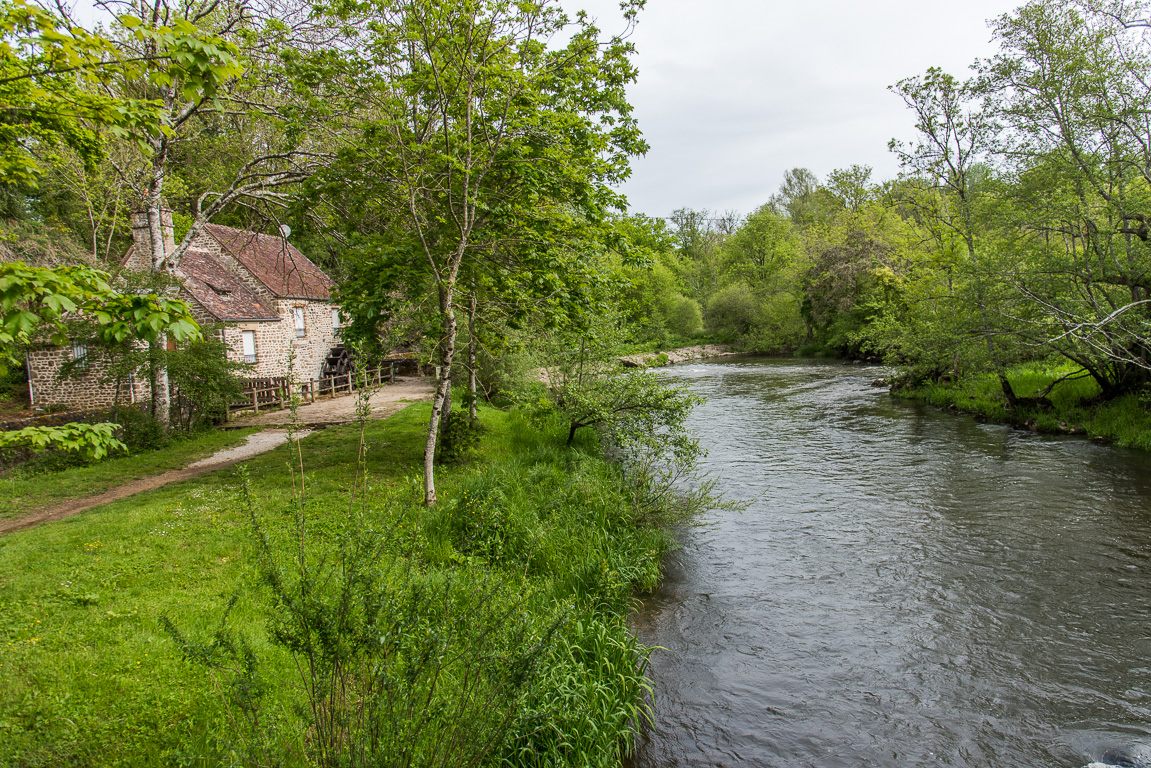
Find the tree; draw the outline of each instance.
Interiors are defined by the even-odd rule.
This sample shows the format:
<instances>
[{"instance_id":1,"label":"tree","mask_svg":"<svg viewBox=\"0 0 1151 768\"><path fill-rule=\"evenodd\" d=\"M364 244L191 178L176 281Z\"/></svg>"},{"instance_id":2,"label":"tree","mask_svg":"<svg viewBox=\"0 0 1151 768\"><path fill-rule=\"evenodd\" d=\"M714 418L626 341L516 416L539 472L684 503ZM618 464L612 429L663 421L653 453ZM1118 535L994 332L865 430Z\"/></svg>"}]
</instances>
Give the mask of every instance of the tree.
<instances>
[{"instance_id":1,"label":"tree","mask_svg":"<svg viewBox=\"0 0 1151 768\"><path fill-rule=\"evenodd\" d=\"M672 267L687 290L688 296L703 305L720 286L723 269L720 247L726 237L736 230L739 221L736 214L715 215L707 209L697 210L682 208L672 212L671 221L675 227L676 255Z\"/></svg>"},{"instance_id":2,"label":"tree","mask_svg":"<svg viewBox=\"0 0 1151 768\"><path fill-rule=\"evenodd\" d=\"M1026 331L1033 343L1053 350L1088 369L1108 398L1151 382L1151 163L1151 129L1145 117L1151 109L1151 47L1139 20L1145 5L1092 0L1075 6L1038 0L996 20L994 28L1001 45L1000 53L982 66L983 85L996 96L995 106L1009 130L1010 143L1005 156L1020 181L1013 188L1012 222L1025 234L1019 249L1028 255L1012 279L1017 289L1034 309Z\"/></svg>"},{"instance_id":3,"label":"tree","mask_svg":"<svg viewBox=\"0 0 1151 768\"><path fill-rule=\"evenodd\" d=\"M874 199L876 195L876 188L870 181L873 170L871 167L857 164L845 169L835 169L828 176L826 187L842 204L850 212L858 212L864 204Z\"/></svg>"},{"instance_id":4,"label":"tree","mask_svg":"<svg viewBox=\"0 0 1151 768\"><path fill-rule=\"evenodd\" d=\"M605 213L623 202L609 187L627 176L629 156L644 150L624 87L635 78L630 45L617 36L604 41L583 14L572 20L553 2L523 4L500 0L432 2L428 0L374 0L364 4L340 4L333 13L360 32L348 49L347 71L355 73L355 99L362 107L360 140L344 149L336 184L355 184L355 194L384 225L374 233L371 247L378 269L392 272L393 288L427 285L435 293L438 359L445 374L434 396L424 456L426 504L435 504L434 459L438 428L449 399L458 332L457 292L478 264L511 257L523 272L506 286L533 285L533 295L567 291L566 273L582 269L573 248L606 236Z\"/></svg>"},{"instance_id":5,"label":"tree","mask_svg":"<svg viewBox=\"0 0 1151 768\"><path fill-rule=\"evenodd\" d=\"M829 190L821 185L817 176L807 168L794 168L785 172L784 179L778 193L772 196L769 204L778 211L785 214L797 227L804 228L825 221L841 204Z\"/></svg>"},{"instance_id":6,"label":"tree","mask_svg":"<svg viewBox=\"0 0 1151 768\"><path fill-rule=\"evenodd\" d=\"M34 185L43 171L42 156L60 144L71 148L89 166L103 155L103 132L122 139L164 132L159 106L148 96L132 96L109 87L115 80L155 77L165 70L180 73L186 87L210 94L222 79L234 73L233 49L216 36L202 33L183 19L172 27L141 24L138 18L122 17L118 23L146 48L136 56L125 52L111 38L90 32L68 19L19 0L0 2L0 104L5 108L0 121L0 183Z\"/></svg>"},{"instance_id":7,"label":"tree","mask_svg":"<svg viewBox=\"0 0 1151 768\"><path fill-rule=\"evenodd\" d=\"M724 245L726 260L725 274L739 276L751 284L764 284L792 263L801 250L801 245L789 220L777 213L773 205L769 203L762 206L749 216Z\"/></svg>"},{"instance_id":8,"label":"tree","mask_svg":"<svg viewBox=\"0 0 1151 768\"><path fill-rule=\"evenodd\" d=\"M996 145L1001 128L979 101L978 83L964 83L934 67L921 76L901 80L891 88L915 114L918 139L909 146L893 139L889 145L910 177L923 183L919 193L908 198L930 231L936 247L946 254L949 272L948 281L952 299L970 300L977 310L977 325L970 332L985 345L989 367L996 373L1009 408L1017 399L1005 372L1010 355L1004 344L997 275L991 261L992 253L980 240L988 228L981 215L987 197L984 193L990 174L987 162ZM964 278L956 292L955 276ZM960 330L954 337L961 339L965 334Z\"/></svg>"},{"instance_id":9,"label":"tree","mask_svg":"<svg viewBox=\"0 0 1151 768\"><path fill-rule=\"evenodd\" d=\"M694 448L694 442L687 436L684 422L691 409L703 400L685 388L667 386L651 371L629 369L620 361L626 332L619 318L608 314L546 333L537 346L537 359L543 372L549 396L554 405L568 420L568 444L572 442L579 429L596 428L613 446L626 450L632 444L670 431L678 441L684 441L683 449Z\"/></svg>"},{"instance_id":10,"label":"tree","mask_svg":"<svg viewBox=\"0 0 1151 768\"><path fill-rule=\"evenodd\" d=\"M96 340L106 344L141 342L150 343L169 335L181 340L195 340L201 337L200 329L185 302L151 295L123 294L110 287L108 274L88 267L68 266L53 269L28 266L21 262L2 262L0 266L0 366L13 363L12 346L26 344L38 333L57 343L66 343L68 330L65 320L68 315L82 313L96 321ZM73 425L69 428L32 427L13 433L0 433L0 444L29 446L36 450L51 447L82 451L95 458L101 458L110 450L124 447L114 436L115 423L89 425Z\"/></svg>"}]
</instances>

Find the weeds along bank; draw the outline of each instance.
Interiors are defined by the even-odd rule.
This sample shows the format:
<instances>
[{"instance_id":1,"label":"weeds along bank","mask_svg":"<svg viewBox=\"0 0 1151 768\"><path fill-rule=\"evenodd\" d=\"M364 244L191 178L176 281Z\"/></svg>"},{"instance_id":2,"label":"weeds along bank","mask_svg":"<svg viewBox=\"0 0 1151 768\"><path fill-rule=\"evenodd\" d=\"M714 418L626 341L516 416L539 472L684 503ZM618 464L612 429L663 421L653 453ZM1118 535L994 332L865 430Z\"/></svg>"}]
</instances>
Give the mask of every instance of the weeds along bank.
<instances>
[{"instance_id":1,"label":"weeds along bank","mask_svg":"<svg viewBox=\"0 0 1151 768\"><path fill-rule=\"evenodd\" d=\"M566 447L567 423L532 423L518 414L483 409L481 443L454 465L441 468L442 502L432 510L422 506L418 472L428 406L415 406L365 429L363 459L356 428L329 429L249 462L246 477L224 472L126 500L64 522L0 538L0 763L7 766L220 765L618 765L643 703L645 651L636 646L624 623L632 593L657 584L660 555L672 544L668 533L642 520L618 469L603 460L588 429ZM362 460L367 482L356 471Z\"/></svg>"},{"instance_id":2,"label":"weeds along bank","mask_svg":"<svg viewBox=\"0 0 1151 768\"><path fill-rule=\"evenodd\" d=\"M1151 401L1146 394L1129 394L1109 400L1101 400L1099 386L1075 366L1031 364L1011 367L1006 374L1017 396L1015 408L1007 408L1000 380L993 374L970 376L957 381L923 382L910 386L895 386L892 392L898 396L925 402L938 407L974 414L996 422L1052 434L1079 434L1112 442L1117 446L1151 450Z\"/></svg>"}]
</instances>

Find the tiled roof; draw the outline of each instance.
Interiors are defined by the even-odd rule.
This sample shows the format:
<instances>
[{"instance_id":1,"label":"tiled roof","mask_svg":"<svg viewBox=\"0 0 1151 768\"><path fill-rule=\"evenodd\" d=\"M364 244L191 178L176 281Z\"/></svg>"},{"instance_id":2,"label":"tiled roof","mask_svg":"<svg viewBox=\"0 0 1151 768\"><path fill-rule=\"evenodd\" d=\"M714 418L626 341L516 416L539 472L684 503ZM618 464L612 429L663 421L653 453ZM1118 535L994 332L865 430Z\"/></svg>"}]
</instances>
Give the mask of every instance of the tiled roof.
<instances>
[{"instance_id":1,"label":"tiled roof","mask_svg":"<svg viewBox=\"0 0 1151 768\"><path fill-rule=\"evenodd\" d=\"M324 272L294 247L281 237L260 234L215 224L207 224L205 230L220 243L224 251L242 264L277 297L328 299L334 283Z\"/></svg>"},{"instance_id":2,"label":"tiled roof","mask_svg":"<svg viewBox=\"0 0 1151 768\"><path fill-rule=\"evenodd\" d=\"M237 275L222 265L206 252L188 249L180 263L177 274L183 278L184 287L212 316L221 321L258 320L279 320L277 312L262 302L254 291Z\"/></svg>"}]
</instances>

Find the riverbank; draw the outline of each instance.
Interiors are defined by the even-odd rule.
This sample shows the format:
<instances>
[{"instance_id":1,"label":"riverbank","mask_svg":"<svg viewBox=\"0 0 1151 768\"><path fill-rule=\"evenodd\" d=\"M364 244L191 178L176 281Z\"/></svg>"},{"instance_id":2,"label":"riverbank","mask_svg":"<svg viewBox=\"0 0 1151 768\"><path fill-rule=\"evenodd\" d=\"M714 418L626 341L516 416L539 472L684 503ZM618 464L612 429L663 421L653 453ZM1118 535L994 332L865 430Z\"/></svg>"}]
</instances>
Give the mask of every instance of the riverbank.
<instances>
[{"instance_id":1,"label":"riverbank","mask_svg":"<svg viewBox=\"0 0 1151 768\"><path fill-rule=\"evenodd\" d=\"M1077 370L1069 366L1055 368L1035 365L1015 366L1006 373L1020 403L1013 409L1008 409L998 379L990 374L966 378L955 382L929 382L910 387L893 387L894 395L1015 427L1048 434L1074 434L1124 447L1151 450L1151 403L1137 395L1128 395L1105 402L1098 402L1099 387L1089 377L1077 375ZM1044 395L1047 402L1036 401Z\"/></svg>"},{"instance_id":2,"label":"riverbank","mask_svg":"<svg viewBox=\"0 0 1151 768\"><path fill-rule=\"evenodd\" d=\"M366 428L368 487L356 472L359 431L353 426L330 428L301 440L305 503L303 516L292 488L300 458L286 445L248 461L247 488L235 471L222 471L119 501L60 522L0 537L0 765L156 766L232 757L240 762L313 761L317 750L371 743L379 750L426 751L450 748L460 763L616 766L627 744L646 690L642 658L624 622L634 590L654 588L669 534L634 524L627 488L586 436L569 449L559 428L535 426L516 414L483 408L481 445L460 463L437 472L440 506L422 508L418 476L428 405L419 404ZM315 673L323 685L311 689L303 683Z\"/></svg>"},{"instance_id":3,"label":"riverbank","mask_svg":"<svg viewBox=\"0 0 1151 768\"><path fill-rule=\"evenodd\" d=\"M732 346L727 344L702 344L696 346L680 347L673 349L629 355L621 358L621 362L630 367L658 366L678 364L695 360L739 355L747 353L733 350Z\"/></svg>"}]
</instances>

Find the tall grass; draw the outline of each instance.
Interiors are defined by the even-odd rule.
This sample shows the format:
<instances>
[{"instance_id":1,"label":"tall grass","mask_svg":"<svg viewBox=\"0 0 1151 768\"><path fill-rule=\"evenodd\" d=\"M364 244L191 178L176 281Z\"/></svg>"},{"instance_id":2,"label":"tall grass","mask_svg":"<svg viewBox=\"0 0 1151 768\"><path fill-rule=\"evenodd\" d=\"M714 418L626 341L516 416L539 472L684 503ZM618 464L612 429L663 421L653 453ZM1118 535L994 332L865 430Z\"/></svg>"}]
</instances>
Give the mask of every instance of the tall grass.
<instances>
[{"instance_id":1,"label":"tall grass","mask_svg":"<svg viewBox=\"0 0 1151 768\"><path fill-rule=\"evenodd\" d=\"M1105 402L1098 401L1099 386L1080 369L1070 364L1048 365L1037 363L1013 367L1006 373L1018 398L1036 398L1045 393L1051 407L1025 402L1013 410L1008 410L999 380L991 374L969 377L954 383L924 383L910 389L902 390L901 394L936 406L979 415L993 421L1050 433L1079 434L1110 441L1121 447L1133 447L1151 451L1151 403L1146 395L1131 394Z\"/></svg>"},{"instance_id":2,"label":"tall grass","mask_svg":"<svg viewBox=\"0 0 1151 768\"><path fill-rule=\"evenodd\" d=\"M593 438L580 438L570 449L553 426L531 424L516 414L482 409L483 432L479 448L441 471L442 503L431 510L420 505L418 473L427 406L414 406L380 423L327 430L249 461L246 480L229 471L145 494L66 521L0 539L0 765L442 765L609 766L618 764L644 711L646 650L637 646L624 621L634 591L657 584L660 556L673 544L668 532L638 519L620 469L603 461Z\"/></svg>"}]
</instances>

